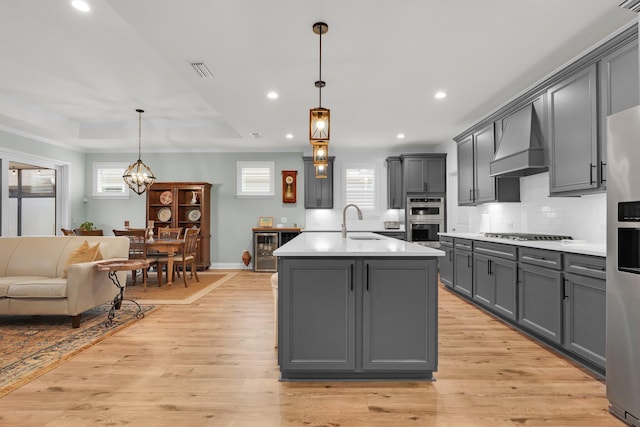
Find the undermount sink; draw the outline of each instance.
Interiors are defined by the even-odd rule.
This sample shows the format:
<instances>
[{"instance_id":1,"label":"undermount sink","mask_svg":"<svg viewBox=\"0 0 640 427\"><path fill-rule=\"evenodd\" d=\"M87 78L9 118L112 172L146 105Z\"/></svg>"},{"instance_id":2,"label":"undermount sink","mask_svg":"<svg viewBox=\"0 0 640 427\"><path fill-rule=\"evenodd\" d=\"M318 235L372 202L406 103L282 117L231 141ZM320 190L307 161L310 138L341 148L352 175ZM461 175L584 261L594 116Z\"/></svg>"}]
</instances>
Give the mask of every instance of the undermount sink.
<instances>
[{"instance_id":1,"label":"undermount sink","mask_svg":"<svg viewBox=\"0 0 640 427\"><path fill-rule=\"evenodd\" d=\"M354 240L381 240L381 239L377 237L363 236L350 236L347 238Z\"/></svg>"}]
</instances>

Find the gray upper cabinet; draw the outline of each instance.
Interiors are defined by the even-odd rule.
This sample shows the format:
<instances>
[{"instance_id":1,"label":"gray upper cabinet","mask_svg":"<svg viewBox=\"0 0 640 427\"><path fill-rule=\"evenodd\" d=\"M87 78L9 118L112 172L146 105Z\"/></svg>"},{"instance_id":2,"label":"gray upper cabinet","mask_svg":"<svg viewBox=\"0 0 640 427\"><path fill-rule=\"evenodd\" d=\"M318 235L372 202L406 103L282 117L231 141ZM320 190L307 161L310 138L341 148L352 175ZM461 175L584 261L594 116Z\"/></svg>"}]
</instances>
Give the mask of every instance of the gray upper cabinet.
<instances>
[{"instance_id":1,"label":"gray upper cabinet","mask_svg":"<svg viewBox=\"0 0 640 427\"><path fill-rule=\"evenodd\" d=\"M402 163L399 156L393 156L386 159L387 167L387 209L404 209Z\"/></svg>"},{"instance_id":2,"label":"gray upper cabinet","mask_svg":"<svg viewBox=\"0 0 640 427\"><path fill-rule=\"evenodd\" d=\"M446 154L410 154L401 156L403 173L404 193L427 193L432 194L445 195L446 191Z\"/></svg>"},{"instance_id":3,"label":"gray upper cabinet","mask_svg":"<svg viewBox=\"0 0 640 427\"><path fill-rule=\"evenodd\" d=\"M304 180L304 200L306 209L333 209L333 169L334 157L329 157L329 164L327 172L327 178L315 178L315 170L312 157L303 157L305 171Z\"/></svg>"},{"instance_id":4,"label":"gray upper cabinet","mask_svg":"<svg viewBox=\"0 0 640 427\"><path fill-rule=\"evenodd\" d=\"M491 202L520 202L519 178L511 177L498 178L490 176L490 164L494 159L496 143L496 129L492 122L482 129L462 139L457 145L458 161L458 205L473 205Z\"/></svg>"},{"instance_id":5,"label":"gray upper cabinet","mask_svg":"<svg viewBox=\"0 0 640 427\"><path fill-rule=\"evenodd\" d=\"M474 194L475 186L474 147L473 135L469 135L457 144L458 179L458 204L462 206L465 205L475 205L475 198Z\"/></svg>"},{"instance_id":6,"label":"gray upper cabinet","mask_svg":"<svg viewBox=\"0 0 640 427\"><path fill-rule=\"evenodd\" d=\"M640 104L639 72L638 43L634 42L623 46L605 57L599 62L600 94L600 118L599 125L600 147L599 153L600 157L597 174L600 186L604 188L606 184L606 117Z\"/></svg>"},{"instance_id":7,"label":"gray upper cabinet","mask_svg":"<svg viewBox=\"0 0 640 427\"><path fill-rule=\"evenodd\" d=\"M578 191L593 190L598 187L598 175L597 88L597 68L594 64L570 76L555 86L549 89L549 126L548 131L550 154L550 191L551 195Z\"/></svg>"}]
</instances>

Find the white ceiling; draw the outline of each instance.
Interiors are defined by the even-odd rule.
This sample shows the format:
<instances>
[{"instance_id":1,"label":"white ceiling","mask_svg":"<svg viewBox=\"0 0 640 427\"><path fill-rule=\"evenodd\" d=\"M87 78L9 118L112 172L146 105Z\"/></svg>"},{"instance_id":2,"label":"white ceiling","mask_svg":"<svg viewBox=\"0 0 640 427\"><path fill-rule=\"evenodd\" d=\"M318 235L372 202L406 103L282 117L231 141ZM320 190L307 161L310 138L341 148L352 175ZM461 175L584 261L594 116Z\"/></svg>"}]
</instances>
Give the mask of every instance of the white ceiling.
<instances>
[{"instance_id":1,"label":"white ceiling","mask_svg":"<svg viewBox=\"0 0 640 427\"><path fill-rule=\"evenodd\" d=\"M636 18L635 13L617 6L618 0L400 0L396 2L361 0L88 0L92 10L85 14L72 8L69 0L1 0L0 11L0 129L88 152L137 151L138 123L136 108L143 108L142 152L215 151L300 151L308 149L308 109L318 105L318 90L313 86L318 77L319 38L312 30L313 22L326 21L330 31L323 37L322 78L328 83L322 94L323 106L332 109L331 146L347 149L370 147L400 150L437 144L447 141L518 93ZM213 79L200 79L189 64L194 61L204 61L215 75ZM433 99L437 90L446 90L450 95L444 100ZM278 100L268 100L265 94L273 90L280 94ZM401 132L407 135L402 142L395 138ZM250 137L251 132L260 132L260 139Z\"/></svg>"}]
</instances>

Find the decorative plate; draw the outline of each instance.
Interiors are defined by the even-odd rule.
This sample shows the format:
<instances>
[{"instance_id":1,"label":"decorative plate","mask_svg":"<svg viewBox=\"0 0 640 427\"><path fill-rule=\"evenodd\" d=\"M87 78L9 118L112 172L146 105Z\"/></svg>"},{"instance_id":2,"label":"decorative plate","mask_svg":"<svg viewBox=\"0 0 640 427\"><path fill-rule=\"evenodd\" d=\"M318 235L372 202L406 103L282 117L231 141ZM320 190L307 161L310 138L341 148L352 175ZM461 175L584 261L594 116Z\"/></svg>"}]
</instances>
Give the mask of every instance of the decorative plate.
<instances>
[{"instance_id":1,"label":"decorative plate","mask_svg":"<svg viewBox=\"0 0 640 427\"><path fill-rule=\"evenodd\" d=\"M201 211L198 209L193 209L189 211L187 216L190 221L197 221L200 219L201 215Z\"/></svg>"},{"instance_id":2,"label":"decorative plate","mask_svg":"<svg viewBox=\"0 0 640 427\"><path fill-rule=\"evenodd\" d=\"M162 208L158 211L157 216L158 220L162 222L168 222L171 218L171 209L167 207L163 207L165 208Z\"/></svg>"},{"instance_id":3,"label":"decorative plate","mask_svg":"<svg viewBox=\"0 0 640 427\"><path fill-rule=\"evenodd\" d=\"M166 205L171 204L172 200L172 195L171 191L165 191L160 194L159 199L161 204Z\"/></svg>"}]
</instances>

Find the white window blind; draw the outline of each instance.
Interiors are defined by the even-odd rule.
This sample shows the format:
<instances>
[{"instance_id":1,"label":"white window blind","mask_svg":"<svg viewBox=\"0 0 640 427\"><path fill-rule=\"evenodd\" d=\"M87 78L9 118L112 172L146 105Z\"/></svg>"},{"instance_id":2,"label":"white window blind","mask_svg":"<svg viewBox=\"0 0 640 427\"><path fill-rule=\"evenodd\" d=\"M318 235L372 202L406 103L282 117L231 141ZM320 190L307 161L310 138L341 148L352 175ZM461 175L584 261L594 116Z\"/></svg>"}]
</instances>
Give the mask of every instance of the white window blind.
<instances>
[{"instance_id":1,"label":"white window blind","mask_svg":"<svg viewBox=\"0 0 640 427\"><path fill-rule=\"evenodd\" d=\"M373 167L353 168L346 167L345 172L345 198L346 204L353 203L364 210L375 210L375 171Z\"/></svg>"},{"instance_id":2,"label":"white window blind","mask_svg":"<svg viewBox=\"0 0 640 427\"><path fill-rule=\"evenodd\" d=\"M237 196L241 197L254 196L274 196L274 162L237 162Z\"/></svg>"},{"instance_id":3,"label":"white window blind","mask_svg":"<svg viewBox=\"0 0 640 427\"><path fill-rule=\"evenodd\" d=\"M129 191L128 187L124 181L123 175L129 164L121 163L99 163L97 162L93 164L93 191L92 193L94 197L120 197L129 198Z\"/></svg>"}]
</instances>

